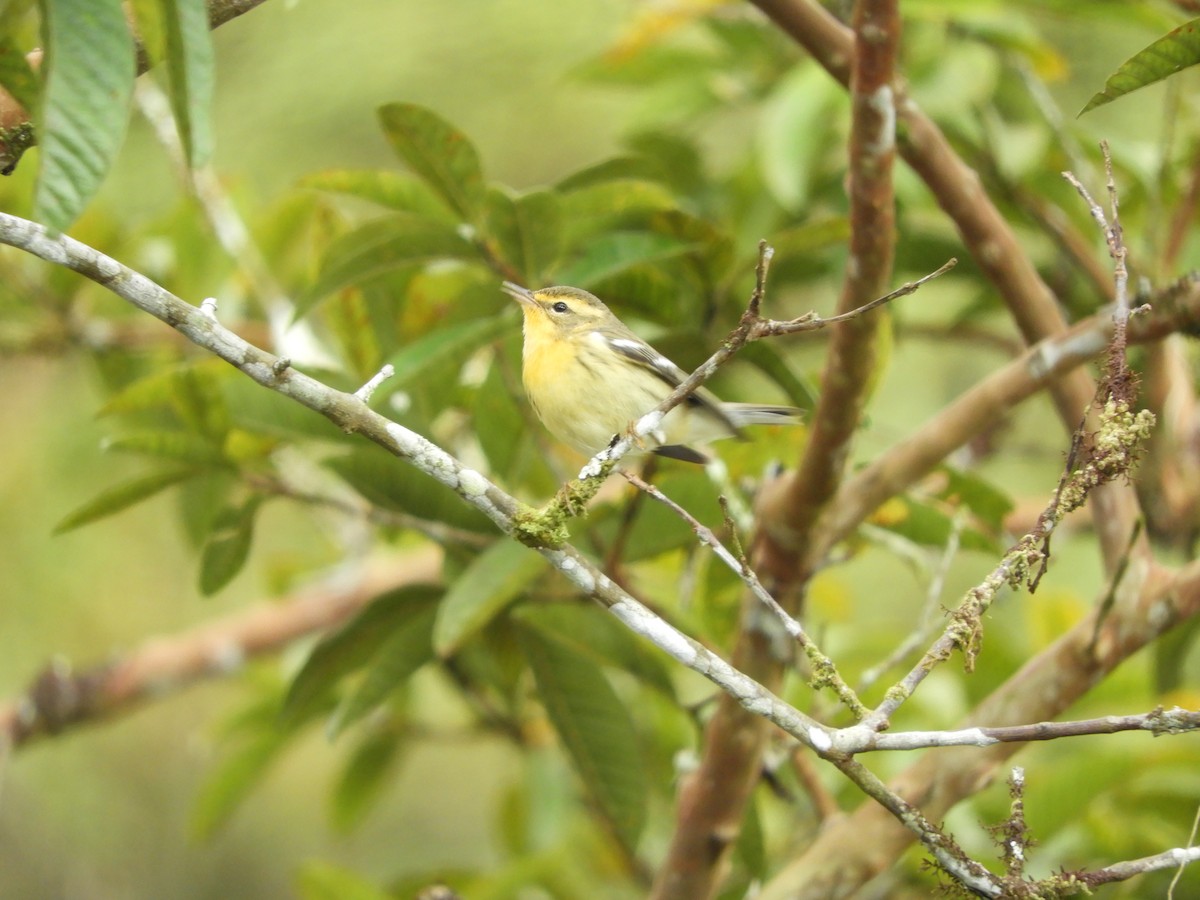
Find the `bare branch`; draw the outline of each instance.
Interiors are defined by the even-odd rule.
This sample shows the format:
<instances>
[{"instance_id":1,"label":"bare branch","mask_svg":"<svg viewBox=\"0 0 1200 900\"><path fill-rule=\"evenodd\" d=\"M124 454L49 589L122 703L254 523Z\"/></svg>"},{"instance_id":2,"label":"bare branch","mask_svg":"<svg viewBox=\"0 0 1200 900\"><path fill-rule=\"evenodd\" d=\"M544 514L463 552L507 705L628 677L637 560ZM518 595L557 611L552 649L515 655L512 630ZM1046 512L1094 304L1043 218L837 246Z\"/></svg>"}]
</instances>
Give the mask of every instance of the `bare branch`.
<instances>
[{"instance_id":1,"label":"bare branch","mask_svg":"<svg viewBox=\"0 0 1200 900\"><path fill-rule=\"evenodd\" d=\"M148 700L168 696L203 680L228 676L242 668L249 659L277 652L304 636L336 627L383 593L405 585L436 582L440 572L440 553L430 545L419 551L361 566L352 578L343 571L334 572L324 583L298 591L285 601L273 600L181 633L150 638L135 650L110 662L77 671L64 661L54 661L38 676L23 697L0 707L0 744L16 750L36 740L127 713Z\"/></svg>"},{"instance_id":2,"label":"bare branch","mask_svg":"<svg viewBox=\"0 0 1200 900\"><path fill-rule=\"evenodd\" d=\"M830 687L856 718L862 718L868 711L849 685L842 679L833 662L807 633L799 621L789 614L764 587L744 556L735 554L725 547L711 530L665 494L633 473L623 472L623 476L637 488L666 506L687 523L700 541L711 549L723 563L739 576L753 596L779 620L787 632L803 650L813 670L812 688Z\"/></svg>"}]
</instances>

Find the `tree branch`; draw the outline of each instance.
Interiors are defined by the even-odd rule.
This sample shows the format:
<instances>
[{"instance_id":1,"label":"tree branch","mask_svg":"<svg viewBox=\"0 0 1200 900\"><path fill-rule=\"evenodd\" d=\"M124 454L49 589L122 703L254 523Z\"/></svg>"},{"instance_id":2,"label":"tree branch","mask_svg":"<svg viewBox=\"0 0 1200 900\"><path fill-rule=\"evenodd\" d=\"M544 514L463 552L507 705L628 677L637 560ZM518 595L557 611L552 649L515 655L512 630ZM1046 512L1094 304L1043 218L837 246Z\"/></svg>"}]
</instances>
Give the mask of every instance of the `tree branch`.
<instances>
[{"instance_id":1,"label":"tree branch","mask_svg":"<svg viewBox=\"0 0 1200 900\"><path fill-rule=\"evenodd\" d=\"M843 322L834 329L823 369L821 392L798 471L764 492L767 502L760 507L759 529L752 542L753 568L762 574L769 592L792 615L800 608L801 586L812 569L797 563L824 506L833 497L842 478L851 439L857 429L875 365L876 320L872 317ZM857 0L854 11L857 51L853 54L852 119L849 153L850 253L838 309L845 312L862 306L884 291L891 276L894 242L892 167L895 152L896 100L892 86L900 26L897 0ZM724 697L705 732L701 765L681 787L672 842L655 882L653 900L695 900L715 895L723 878L746 805L760 770L767 729ZM789 661L774 643L774 629L764 628L762 607L751 591L743 600L741 628L732 658L735 666L765 685L777 685Z\"/></svg>"},{"instance_id":2,"label":"tree branch","mask_svg":"<svg viewBox=\"0 0 1200 900\"><path fill-rule=\"evenodd\" d=\"M527 507L423 437L371 410L352 394L334 390L286 365L285 361L251 345L219 324L210 300L198 308L182 300L140 274L68 236L51 237L41 225L0 212L0 241L86 276L137 307L173 327L197 345L215 354L261 385L275 391L328 418L349 433L360 434L456 492L466 502L481 511L508 535L517 532L519 518L531 514ZM565 544L557 547L538 547L539 553L585 596L596 600L631 630L647 639L681 663L715 683L755 715L766 717L803 743L816 747L830 747L829 730L798 710L653 613L616 584L575 548Z\"/></svg>"},{"instance_id":3,"label":"tree branch","mask_svg":"<svg viewBox=\"0 0 1200 900\"><path fill-rule=\"evenodd\" d=\"M143 702L171 695L201 680L231 675L254 657L276 652L302 637L338 626L380 595L406 585L436 582L440 576L440 553L431 545L403 557L378 560L356 569L353 580L343 571L335 572L325 583L301 590L282 602L275 600L181 633L149 639L139 648L115 660L75 672L64 662L53 662L35 679L23 697L0 707L0 746L18 750L34 741L128 713Z\"/></svg>"}]
</instances>

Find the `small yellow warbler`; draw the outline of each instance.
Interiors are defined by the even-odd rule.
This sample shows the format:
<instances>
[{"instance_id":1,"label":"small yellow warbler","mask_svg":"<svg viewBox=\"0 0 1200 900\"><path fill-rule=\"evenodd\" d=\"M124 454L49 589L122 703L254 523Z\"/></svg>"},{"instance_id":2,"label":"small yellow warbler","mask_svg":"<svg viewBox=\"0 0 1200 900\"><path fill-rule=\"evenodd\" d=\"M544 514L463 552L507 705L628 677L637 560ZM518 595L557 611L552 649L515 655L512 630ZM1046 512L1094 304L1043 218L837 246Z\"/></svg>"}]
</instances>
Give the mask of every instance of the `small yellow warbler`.
<instances>
[{"instance_id":1,"label":"small yellow warbler","mask_svg":"<svg viewBox=\"0 0 1200 900\"><path fill-rule=\"evenodd\" d=\"M558 285L532 291L506 281L502 289L521 304L524 319L523 380L528 397L538 416L552 434L589 457L603 449L633 422L659 404L687 377L686 373L630 330L597 297L581 289ZM742 437L741 426L757 424L796 424L802 411L791 407L723 402L702 387L667 414L647 449L664 456L697 463L707 463L707 456L688 445L729 437Z\"/></svg>"}]
</instances>

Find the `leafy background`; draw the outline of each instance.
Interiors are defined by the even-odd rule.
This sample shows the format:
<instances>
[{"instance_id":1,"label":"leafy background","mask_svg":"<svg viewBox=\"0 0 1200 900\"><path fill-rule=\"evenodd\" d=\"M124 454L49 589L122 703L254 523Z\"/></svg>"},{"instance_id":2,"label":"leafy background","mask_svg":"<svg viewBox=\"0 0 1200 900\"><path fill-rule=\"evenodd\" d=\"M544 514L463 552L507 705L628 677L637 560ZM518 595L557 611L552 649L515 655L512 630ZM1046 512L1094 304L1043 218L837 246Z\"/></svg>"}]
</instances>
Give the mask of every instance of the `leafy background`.
<instances>
[{"instance_id":1,"label":"leafy background","mask_svg":"<svg viewBox=\"0 0 1200 900\"><path fill-rule=\"evenodd\" d=\"M698 362L739 313L759 238L778 247L769 304L778 317L832 309L843 265L846 97L779 35L741 7L684 3L676 15L630 3L310 3L270 3L215 31L214 169L251 227L270 270L336 352L334 382L353 388L389 358L403 367L374 402L477 461L520 496L538 502L574 464L532 425L515 382L518 320L495 287L501 276L569 281L630 300L620 312L683 364ZM228 679L168 697L117 723L42 743L8 761L0 804L0 871L11 896L350 896L461 873L471 896L640 896L622 845L655 859L670 828L674 754L692 745L710 688L626 638L597 610L579 608L523 547L449 547L445 593L416 590L377 603L341 664L329 644L319 672L307 643ZM411 551L424 540L405 527L375 529L256 490L249 478L311 471L323 487L332 472L379 507L411 510L479 535L489 531L391 460L284 410L73 276L6 252L0 295L0 399L10 435L0 448L0 539L10 561L0 592L0 677L15 696L52 655L81 666L287 590L366 543ZM1165 210L1178 199L1195 135L1193 73L1073 119L1120 61L1179 23L1168 5L927 2L906 4L905 70L917 98L976 166L1075 316L1100 303L1028 214L1028 195L1048 197L1090 240L1096 232L1058 171L1082 166L1094 177L1098 137L1114 145L1128 241L1157 278ZM1197 800L1191 739L1123 735L1027 750L1029 816L1043 870L1131 857L1184 843ZM219 296L223 321L266 334L258 286L220 250L147 123L135 115L113 171L71 232L191 299ZM1005 359L1015 334L970 261L897 307L880 346L887 359L854 453L867 461ZM850 676L883 657L914 618L953 511L926 489L889 508L811 588L810 623ZM939 672L912 703L899 727L945 727L1084 612L1103 584L1093 539L1082 528L1056 538L1054 568L1035 598L1012 596L992 617L979 673ZM944 591L952 599L977 580L1004 541L991 527L1006 499L1042 503L1059 477L1065 440L1048 402L1038 397L997 422L994 446L969 472L979 501ZM658 508L646 507L626 557L639 585L693 630L722 646L733 628L736 584L687 546L686 531ZM1081 717L1195 700L1186 640L1176 653L1134 659L1074 710ZM823 341L782 340L722 374L717 390L732 397L808 403ZM897 284L964 253L922 187L900 168ZM785 772L782 799L764 790L738 856L731 897L797 840L806 800ZM470 139L488 179L466 189L457 211L437 199L462 183L422 168L406 130L428 136L442 121ZM62 520L105 489L159 472L199 474L108 520L56 535ZM735 479L755 479L770 458L795 458L800 431L722 449ZM697 472L664 465L663 489L716 525L715 490ZM977 823L1003 819L1008 801L999 786L955 810L948 825L987 844ZM0 187L1 208L27 215L35 199L36 150ZM390 265L389 238L463 259L462 265ZM625 501L614 492L585 525L599 547L614 534ZM887 890L925 890L915 851ZM453 244L464 212L483 237L484 250ZM13 16L10 27L24 48L38 44L33 21ZM1163 880L1146 879L1111 893L1143 897ZM949 336L953 324L985 331L988 342ZM1197 248L1189 238L1174 268L1194 267ZM804 709L814 703L798 680L786 693ZM698 584L696 603L680 600L679 582ZM115 348L97 349L90 332L116 336ZM381 257L356 257L366 235ZM884 773L904 761L871 760Z\"/></svg>"}]
</instances>

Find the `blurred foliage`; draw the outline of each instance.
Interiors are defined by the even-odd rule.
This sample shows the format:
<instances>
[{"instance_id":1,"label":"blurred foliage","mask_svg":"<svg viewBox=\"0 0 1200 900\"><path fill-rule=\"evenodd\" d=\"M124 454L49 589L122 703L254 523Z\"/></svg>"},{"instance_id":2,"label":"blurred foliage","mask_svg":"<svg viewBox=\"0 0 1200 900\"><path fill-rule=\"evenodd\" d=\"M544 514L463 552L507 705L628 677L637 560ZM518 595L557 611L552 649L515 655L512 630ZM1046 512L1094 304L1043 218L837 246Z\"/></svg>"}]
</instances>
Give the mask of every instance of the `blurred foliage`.
<instances>
[{"instance_id":1,"label":"blurred foliage","mask_svg":"<svg viewBox=\"0 0 1200 900\"><path fill-rule=\"evenodd\" d=\"M268 789L275 771L326 738L330 828L355 836L392 802L415 757L455 744L484 751L455 758L491 799L456 809L436 802L458 777L404 787L433 799L381 841L383 860L358 872L329 840L286 873L303 898L407 896L439 880L475 897L638 897L671 829L673 793L711 708L711 688L578 599L535 553L499 537L487 520L438 484L194 351L75 277L7 253L0 285L0 344L6 369L32 354L85 359L107 450L137 462L96 464L91 488L53 499L60 533L87 526L117 543L131 506L168 494L193 560L185 602L245 586L246 567L279 594L363 546L324 524L332 512L372 526L369 543L406 549L436 539L445 549L443 585L388 592L301 655L250 667L215 739L219 750L191 811L194 833L219 841ZM224 256L193 197L144 215L103 194L72 232L192 300L216 294L224 322L340 388L353 390L388 363L396 369L371 404L453 452L523 499L540 503L579 462L545 436L520 392L519 327L497 283L569 283L595 292L685 368L701 362L736 322L751 289L760 239L776 247L766 311L777 319L832 308L846 259L845 147L848 103L843 91L751 8L697 1L635 9L614 32L577 36L554 89L572 97L619 96L620 119L561 168L507 180L492 173L571 141L580 123L540 122L536 103L522 104L523 53L504 59L512 118L483 136L395 85L376 122L390 157L369 165L315 165L282 197L263 196L248 169L228 187L268 272L290 303L273 307L248 259ZM1058 174L1065 168L1098 185L1098 138L1112 144L1126 237L1139 275L1157 283L1196 264L1200 251L1191 228L1167 225L1188 196L1200 127L1194 92L1174 88L1072 119L1108 63L1177 24L1168 4L971 3L929 0L905 5L904 73L913 93L972 165L1073 318L1106 302L1083 261L1061 250L1052 222L1103 253L1087 210ZM1017 500L1050 496L1067 440L1042 405L997 420L994 432L878 511L812 585L811 625L851 682L886 656L917 619L930 585L947 582L933 602L951 605L1009 542L1005 520ZM855 458L867 461L1001 361L1014 329L923 185L899 168L896 285L960 256L954 275L891 308L887 360ZM1112 862L1183 844L1200 794L1186 737L1154 742L1136 736L1040 746L1026 754L1028 811L1042 871ZM731 646L741 582L696 546L693 532L666 509L615 486L574 529L579 546L607 561L665 617L711 647ZM3 207L66 227L115 158L117 186L137 183L116 154L133 78L106 87L104 103L59 92L73 65L130 63L125 45L65 43L41 90L45 143L21 164ZM1090 537L1059 537L1044 593L994 610L977 674L933 678L905 710L905 727L947 727L1083 614L1102 582ZM195 31L195 3L134 4L154 59L167 58L172 105L188 160L201 165L208 148L206 48ZM817 826L798 773L781 766L754 800L724 897L742 896ZM719 491L750 509L763 474L796 458L804 431L760 430L755 442L721 448L730 483L720 489L701 471L665 462L655 482L706 524L721 530ZM721 373L714 388L725 397L813 405L820 343L810 339L755 345ZM1169 641L1153 663L1126 666L1079 713L1145 711L1196 674L1192 630ZM462 817L486 818L487 840L455 860L416 851L393 864L390 846L454 829ZM995 789L965 804L953 829L974 853L990 854L980 822L1000 822L1008 799ZM12 15L0 54L0 79L22 98L35 90L12 50L32 48L29 16ZM99 153L66 197L54 170L75 129L96 135ZM293 555L260 544L293 517L316 523ZM892 874L893 897L924 896L929 883L914 861ZM313 131L262 134L281 168ZM453 81L475 64L469 53L429 70L427 81ZM819 778L847 808L860 800L824 770ZM784 691L802 709L817 704L799 676ZM1160 885L1148 878L1110 893L1138 897ZM70 2L41 3L48 23L70 13ZM264 30L255 54L289 53ZM57 108L90 116L55 131ZM336 160L360 149L327 134ZM506 27L539 20L534 4ZM364 119L372 102L349 100ZM41 165L37 188L24 172Z\"/></svg>"}]
</instances>

